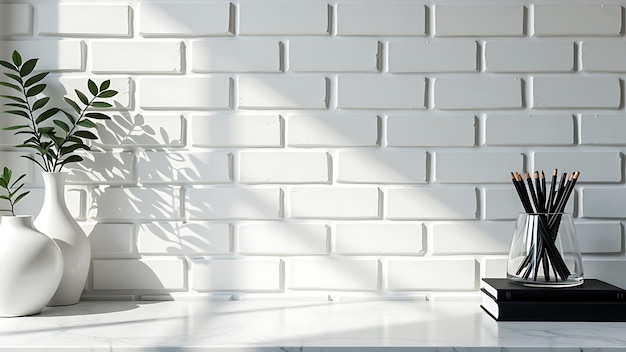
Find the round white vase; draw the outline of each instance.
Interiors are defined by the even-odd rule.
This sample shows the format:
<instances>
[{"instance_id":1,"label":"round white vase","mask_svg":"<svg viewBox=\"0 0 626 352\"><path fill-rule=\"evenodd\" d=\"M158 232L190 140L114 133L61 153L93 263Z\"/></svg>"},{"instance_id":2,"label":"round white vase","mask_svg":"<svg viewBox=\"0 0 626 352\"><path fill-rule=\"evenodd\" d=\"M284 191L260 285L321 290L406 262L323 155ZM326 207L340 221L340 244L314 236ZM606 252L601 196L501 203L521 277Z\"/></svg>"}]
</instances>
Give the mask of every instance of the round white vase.
<instances>
[{"instance_id":1,"label":"round white vase","mask_svg":"<svg viewBox=\"0 0 626 352\"><path fill-rule=\"evenodd\" d=\"M37 314L43 310L55 293L61 280L63 269L63 258L60 250L53 240L34 228L32 216L3 216L0 220L0 316L5 317L21 316Z\"/></svg>"},{"instance_id":2,"label":"round white vase","mask_svg":"<svg viewBox=\"0 0 626 352\"><path fill-rule=\"evenodd\" d=\"M56 292L48 305L53 306L69 305L78 303L86 282L91 259L91 248L87 236L70 213L65 202L65 181L67 176L67 172L42 172L45 186L45 194L43 206L36 218L34 224L36 228L54 240L60 249L63 256L64 264L63 276Z\"/></svg>"}]
</instances>

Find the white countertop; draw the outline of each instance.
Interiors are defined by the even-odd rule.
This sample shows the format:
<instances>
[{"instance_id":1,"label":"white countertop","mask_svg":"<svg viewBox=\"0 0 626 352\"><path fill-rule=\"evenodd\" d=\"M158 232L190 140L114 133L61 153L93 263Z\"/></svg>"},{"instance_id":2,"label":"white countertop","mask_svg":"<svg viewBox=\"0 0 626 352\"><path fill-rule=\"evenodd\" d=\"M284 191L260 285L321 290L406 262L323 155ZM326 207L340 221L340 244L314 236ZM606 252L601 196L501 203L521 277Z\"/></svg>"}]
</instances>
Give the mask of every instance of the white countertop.
<instances>
[{"instance_id":1,"label":"white countertop","mask_svg":"<svg viewBox=\"0 0 626 352\"><path fill-rule=\"evenodd\" d=\"M519 347L522 352L534 346L544 351L552 348L579 351L626 351L626 323L595 323L497 322L481 311L478 302L376 301L335 302L213 301L189 300L184 301L150 302L115 301L102 302L84 301L69 307L47 307L41 315L15 318L0 318L0 351L7 351L225 351L316 351L341 351L346 352L364 351L455 351L459 350L490 351Z\"/></svg>"}]
</instances>

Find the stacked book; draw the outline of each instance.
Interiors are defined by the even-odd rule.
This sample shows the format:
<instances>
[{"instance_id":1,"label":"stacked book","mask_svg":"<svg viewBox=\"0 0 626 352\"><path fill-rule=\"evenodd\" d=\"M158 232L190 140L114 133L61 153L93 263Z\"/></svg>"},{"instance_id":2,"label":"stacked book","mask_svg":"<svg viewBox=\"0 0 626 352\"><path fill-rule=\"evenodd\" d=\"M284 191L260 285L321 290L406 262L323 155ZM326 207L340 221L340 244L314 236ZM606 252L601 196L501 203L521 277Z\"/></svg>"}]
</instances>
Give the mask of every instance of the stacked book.
<instances>
[{"instance_id":1,"label":"stacked book","mask_svg":"<svg viewBox=\"0 0 626 352\"><path fill-rule=\"evenodd\" d=\"M585 279L583 284L574 287L560 288L529 287L511 283L503 278L483 278L481 288L482 299L481 308L497 321L575 321L598 322L613 322L626 321L626 290L596 279Z\"/></svg>"}]
</instances>

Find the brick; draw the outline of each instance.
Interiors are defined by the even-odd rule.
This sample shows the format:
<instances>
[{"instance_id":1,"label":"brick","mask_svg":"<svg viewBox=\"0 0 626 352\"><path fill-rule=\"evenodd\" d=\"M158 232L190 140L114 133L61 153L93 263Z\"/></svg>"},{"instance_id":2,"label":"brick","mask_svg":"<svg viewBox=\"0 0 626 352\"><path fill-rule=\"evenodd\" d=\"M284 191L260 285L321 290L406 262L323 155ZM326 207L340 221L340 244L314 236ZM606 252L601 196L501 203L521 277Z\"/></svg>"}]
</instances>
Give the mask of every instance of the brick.
<instances>
[{"instance_id":1,"label":"brick","mask_svg":"<svg viewBox=\"0 0 626 352\"><path fill-rule=\"evenodd\" d=\"M224 39L225 40L201 40L193 41L191 47L191 60L192 64L191 68L192 72L281 72L281 53L280 42L276 41L265 40L261 41Z\"/></svg>"},{"instance_id":2,"label":"brick","mask_svg":"<svg viewBox=\"0 0 626 352\"><path fill-rule=\"evenodd\" d=\"M23 153L15 151L0 151L0 168L7 167L12 170L14 176L13 177L14 180L22 174L26 174L25 178L20 181L26 184L35 182L35 166L32 162L25 158L21 157ZM28 155L35 156L29 149ZM5 194L4 191L0 194Z\"/></svg>"},{"instance_id":3,"label":"brick","mask_svg":"<svg viewBox=\"0 0 626 352\"><path fill-rule=\"evenodd\" d=\"M438 219L476 219L478 211L477 205L478 201L477 196L477 190L471 187L459 188L423 188L401 187L390 187L385 192L387 205L386 212L386 218L394 220L408 219L415 220Z\"/></svg>"},{"instance_id":4,"label":"brick","mask_svg":"<svg viewBox=\"0 0 626 352\"><path fill-rule=\"evenodd\" d=\"M0 21L0 35L27 35L32 34L33 30L32 31L33 26L32 17L33 10L31 4L0 4L0 11L7 20Z\"/></svg>"},{"instance_id":5,"label":"brick","mask_svg":"<svg viewBox=\"0 0 626 352\"><path fill-rule=\"evenodd\" d=\"M621 224L618 222L588 222L584 223L575 223L575 229L579 246L581 251L583 254L590 253L611 253L616 254L621 252L622 244L622 233Z\"/></svg>"},{"instance_id":6,"label":"brick","mask_svg":"<svg viewBox=\"0 0 626 352\"><path fill-rule=\"evenodd\" d=\"M510 248L511 240L515 227L515 222L458 222L454 223L435 223L432 227L432 246L434 255L455 255L478 254L508 254Z\"/></svg>"},{"instance_id":7,"label":"brick","mask_svg":"<svg viewBox=\"0 0 626 352\"><path fill-rule=\"evenodd\" d=\"M398 259L388 260L388 289L393 290L474 290L476 286L476 263L474 259L436 260L428 259L418 259L420 260L408 259L404 260Z\"/></svg>"},{"instance_id":8,"label":"brick","mask_svg":"<svg viewBox=\"0 0 626 352\"><path fill-rule=\"evenodd\" d=\"M379 218L380 214L379 210L380 196L378 188L372 187L358 187L354 188L340 187L293 187L290 193L290 213L293 218L308 218L341 219L351 218L360 219L374 219Z\"/></svg>"},{"instance_id":9,"label":"brick","mask_svg":"<svg viewBox=\"0 0 626 352\"><path fill-rule=\"evenodd\" d=\"M193 289L199 291L222 291L227 290L250 291L278 291L282 288L281 273L281 259L248 259L244 260L222 259L198 258L191 261L191 284Z\"/></svg>"},{"instance_id":10,"label":"brick","mask_svg":"<svg viewBox=\"0 0 626 352\"><path fill-rule=\"evenodd\" d=\"M131 290L135 289L148 290L181 290L185 288L185 264L183 259L173 258L147 258L139 260L124 259L122 260L92 260L94 289L117 290ZM124 276L119 274L124 272Z\"/></svg>"},{"instance_id":11,"label":"brick","mask_svg":"<svg viewBox=\"0 0 626 352\"><path fill-rule=\"evenodd\" d=\"M137 236L137 246L138 252L144 255L160 255L164 254L175 255L196 255L209 254L214 255L231 253L231 230L229 224L221 223L199 222L154 222L150 223L144 223L139 226Z\"/></svg>"},{"instance_id":12,"label":"brick","mask_svg":"<svg viewBox=\"0 0 626 352\"><path fill-rule=\"evenodd\" d=\"M106 153L100 152L93 152L89 153L77 153L83 158L83 162L67 164L65 170L69 172L67 179L67 183L92 184L122 184L133 183L135 179L135 172L134 167L135 159L133 154L129 152L110 152Z\"/></svg>"},{"instance_id":13,"label":"brick","mask_svg":"<svg viewBox=\"0 0 626 352\"><path fill-rule=\"evenodd\" d=\"M182 146L184 141L183 124L183 116L174 114L169 115L141 114L130 116L125 116L114 114L111 120L100 123L97 129L98 140L92 141L92 144L105 148L128 147L171 147Z\"/></svg>"},{"instance_id":14,"label":"brick","mask_svg":"<svg viewBox=\"0 0 626 352\"><path fill-rule=\"evenodd\" d=\"M192 188L187 190L187 208L188 216L192 219L260 219L274 220L282 218L281 191L279 188Z\"/></svg>"},{"instance_id":15,"label":"brick","mask_svg":"<svg viewBox=\"0 0 626 352\"><path fill-rule=\"evenodd\" d=\"M418 223L371 223L338 223L335 227L335 252L339 254L348 255L422 255L424 250L424 232L422 224Z\"/></svg>"},{"instance_id":16,"label":"brick","mask_svg":"<svg viewBox=\"0 0 626 352\"><path fill-rule=\"evenodd\" d=\"M371 116L361 115L357 116L343 115L332 116L322 115L293 115L287 117L287 145L293 147L307 147L330 146L338 147L345 146L374 146L378 145L379 137L379 118L375 116Z\"/></svg>"},{"instance_id":17,"label":"brick","mask_svg":"<svg viewBox=\"0 0 626 352\"><path fill-rule=\"evenodd\" d=\"M92 255L94 259L112 258L136 257L134 239L134 228L133 224L121 223L117 224L95 223L81 223L81 226L88 236L92 251Z\"/></svg>"},{"instance_id":18,"label":"brick","mask_svg":"<svg viewBox=\"0 0 626 352\"><path fill-rule=\"evenodd\" d=\"M423 150L411 149L406 150L380 151L341 151L337 153L338 172L337 181L343 183L425 183L427 176L426 164L427 154Z\"/></svg>"},{"instance_id":19,"label":"brick","mask_svg":"<svg viewBox=\"0 0 626 352\"><path fill-rule=\"evenodd\" d=\"M103 41L101 42L92 42L91 47L92 72L97 73L159 73L163 74L172 73L182 73L182 42L178 41L164 42L145 42Z\"/></svg>"},{"instance_id":20,"label":"brick","mask_svg":"<svg viewBox=\"0 0 626 352\"><path fill-rule=\"evenodd\" d=\"M364 291L378 289L379 264L377 259L332 260L322 259L293 259L288 262L288 269L287 288L295 290L357 290Z\"/></svg>"},{"instance_id":21,"label":"brick","mask_svg":"<svg viewBox=\"0 0 626 352\"><path fill-rule=\"evenodd\" d=\"M0 147L12 147L16 145L22 144L24 140L23 135L15 135L16 131L12 131L4 130L4 128L21 124L25 121L22 116L16 116L7 114L3 114L2 118L0 120ZM4 95L11 94L8 88L4 87L0 89L0 95ZM9 100L0 97L0 104L4 105L4 104L9 102Z\"/></svg>"},{"instance_id":22,"label":"brick","mask_svg":"<svg viewBox=\"0 0 626 352\"><path fill-rule=\"evenodd\" d=\"M428 40L420 41L391 41L388 45L389 67L389 72L396 73L427 72L476 72L478 68L477 57L477 43L474 41L456 40L444 41L432 41Z\"/></svg>"},{"instance_id":23,"label":"brick","mask_svg":"<svg viewBox=\"0 0 626 352\"><path fill-rule=\"evenodd\" d=\"M609 257L609 258L597 260L583 260L583 264L585 277L596 278L622 288L626 288L626 279L623 274L626 270L626 262L620 257Z\"/></svg>"},{"instance_id":24,"label":"brick","mask_svg":"<svg viewBox=\"0 0 626 352\"><path fill-rule=\"evenodd\" d=\"M520 36L524 35L524 7L519 5L501 6L452 5L434 6L435 36Z\"/></svg>"},{"instance_id":25,"label":"brick","mask_svg":"<svg viewBox=\"0 0 626 352\"><path fill-rule=\"evenodd\" d=\"M79 99L74 92L76 88L88 95L88 79L92 79L97 85L101 85L106 80L110 80L110 89L118 91L116 96L106 100L115 106L110 109L103 111L110 116L116 115L110 111L120 110L125 111L132 108L134 98L131 89L131 79L127 77L117 77L102 79L98 77L80 76L61 76L56 80L48 81L48 92L67 92L66 95L78 103ZM69 109L69 104L62 107Z\"/></svg>"},{"instance_id":26,"label":"brick","mask_svg":"<svg viewBox=\"0 0 626 352\"><path fill-rule=\"evenodd\" d=\"M533 108L543 109L556 108L611 108L616 109L620 107L621 103L621 89L619 80L617 78L605 77L535 77L533 80L533 99L534 103Z\"/></svg>"},{"instance_id":27,"label":"brick","mask_svg":"<svg viewBox=\"0 0 626 352\"><path fill-rule=\"evenodd\" d=\"M474 146L476 143L476 121L474 115L432 116L398 116L390 115L387 119L387 145L395 147L424 146Z\"/></svg>"},{"instance_id":28,"label":"brick","mask_svg":"<svg viewBox=\"0 0 626 352\"><path fill-rule=\"evenodd\" d=\"M509 175L511 171L522 170L524 165L524 156L520 153L474 153L438 152L436 154L435 181L442 183L500 183L511 182Z\"/></svg>"},{"instance_id":29,"label":"brick","mask_svg":"<svg viewBox=\"0 0 626 352\"><path fill-rule=\"evenodd\" d=\"M483 277L506 278L507 272L507 258L484 258L484 273Z\"/></svg>"},{"instance_id":30,"label":"brick","mask_svg":"<svg viewBox=\"0 0 626 352\"><path fill-rule=\"evenodd\" d=\"M319 3L266 3L243 3L239 4L239 29L238 34L243 35L325 35L329 34L330 25L329 22L329 13L330 9L327 4Z\"/></svg>"},{"instance_id":31,"label":"brick","mask_svg":"<svg viewBox=\"0 0 626 352\"><path fill-rule=\"evenodd\" d=\"M572 35L603 36L615 36L620 35L622 28L622 8L618 5L576 5L568 4L566 5L534 5L533 9L534 15L534 35L539 36L568 36Z\"/></svg>"},{"instance_id":32,"label":"brick","mask_svg":"<svg viewBox=\"0 0 626 352\"><path fill-rule=\"evenodd\" d=\"M324 224L306 223L256 223L241 225L238 230L238 235L239 253L249 255L324 255L328 253L329 228Z\"/></svg>"},{"instance_id":33,"label":"brick","mask_svg":"<svg viewBox=\"0 0 626 352\"><path fill-rule=\"evenodd\" d=\"M470 78L462 77L457 78L437 78L434 83L434 106L438 109L514 109L523 107L522 92L522 79L514 77L474 77Z\"/></svg>"},{"instance_id":34,"label":"brick","mask_svg":"<svg viewBox=\"0 0 626 352\"><path fill-rule=\"evenodd\" d=\"M626 189L614 187L608 188L585 187L580 189L580 196L582 199L582 206L581 210L583 218L621 218L626 217Z\"/></svg>"},{"instance_id":35,"label":"brick","mask_svg":"<svg viewBox=\"0 0 626 352\"><path fill-rule=\"evenodd\" d=\"M518 214L524 212L524 209L517 193L513 185L512 184L505 188L500 188L490 187L485 189L484 198L485 196L485 208L484 213L486 220L512 220L517 218ZM547 180L549 188L549 177Z\"/></svg>"},{"instance_id":36,"label":"brick","mask_svg":"<svg viewBox=\"0 0 626 352\"><path fill-rule=\"evenodd\" d=\"M159 183L227 183L232 181L231 174L231 157L230 153L222 152L201 152L197 151L189 152L175 152L148 151L137 154L137 173L140 184Z\"/></svg>"},{"instance_id":37,"label":"brick","mask_svg":"<svg viewBox=\"0 0 626 352\"><path fill-rule=\"evenodd\" d=\"M239 178L242 183L328 183L330 179L330 157L327 153L321 152L287 152L283 151L273 152L241 152L239 155Z\"/></svg>"},{"instance_id":38,"label":"brick","mask_svg":"<svg viewBox=\"0 0 626 352\"><path fill-rule=\"evenodd\" d=\"M619 41L612 41L608 42L604 41L586 41L582 43L582 67L583 71L592 72L626 72L626 64L621 60L616 60L615 58L626 56L626 44Z\"/></svg>"},{"instance_id":39,"label":"brick","mask_svg":"<svg viewBox=\"0 0 626 352\"><path fill-rule=\"evenodd\" d=\"M340 41L328 39L296 39L289 42L289 71L298 72L377 72L379 69L379 42L372 40L344 40Z\"/></svg>"},{"instance_id":40,"label":"brick","mask_svg":"<svg viewBox=\"0 0 626 352\"><path fill-rule=\"evenodd\" d=\"M574 120L573 115L561 114L559 115L488 115L486 119L485 143L488 145L573 145L575 141ZM538 129L542 133L537 133Z\"/></svg>"},{"instance_id":41,"label":"brick","mask_svg":"<svg viewBox=\"0 0 626 352\"><path fill-rule=\"evenodd\" d=\"M90 214L94 219L115 219L134 220L145 219L149 220L164 219L173 219L180 218L180 207L181 201L180 188L176 187L158 187L152 188L130 187L126 188L106 187L105 188L95 189L92 194L93 202L93 207Z\"/></svg>"},{"instance_id":42,"label":"brick","mask_svg":"<svg viewBox=\"0 0 626 352\"><path fill-rule=\"evenodd\" d=\"M177 36L181 37L194 36L215 36L232 35L231 12L231 5L228 3L202 3L180 2L150 3L140 2L138 12L139 34L146 37L165 36Z\"/></svg>"},{"instance_id":43,"label":"brick","mask_svg":"<svg viewBox=\"0 0 626 352\"><path fill-rule=\"evenodd\" d=\"M84 70L83 61L83 43L78 40L55 40L13 41L0 41L0 45L3 49L3 53L0 59L7 61L11 61L11 53L15 50L19 51L24 61L33 58L40 58L37 64L37 70L42 71L52 71L75 72ZM46 57L42 57L42 53L46 53Z\"/></svg>"},{"instance_id":44,"label":"brick","mask_svg":"<svg viewBox=\"0 0 626 352\"><path fill-rule=\"evenodd\" d=\"M89 36L127 37L131 35L130 28L130 8L126 5L99 4L95 5L71 4L41 4L38 8L38 12L45 16L38 16L39 24L39 33L42 35L49 35L69 37L74 36L78 37Z\"/></svg>"},{"instance_id":45,"label":"brick","mask_svg":"<svg viewBox=\"0 0 626 352\"><path fill-rule=\"evenodd\" d=\"M527 42L515 41L505 42L487 41L485 45L485 70L489 72L572 72L575 68L575 47L573 42Z\"/></svg>"},{"instance_id":46,"label":"brick","mask_svg":"<svg viewBox=\"0 0 626 352\"><path fill-rule=\"evenodd\" d=\"M276 115L263 116L225 115L222 114L218 116L206 115L192 115L191 120L192 128L190 128L191 142L193 146L204 147L278 147L282 146L282 127L281 118Z\"/></svg>"},{"instance_id":47,"label":"brick","mask_svg":"<svg viewBox=\"0 0 626 352\"><path fill-rule=\"evenodd\" d=\"M248 109L288 108L299 109L323 109L327 107L327 80L321 77L295 77L269 76L259 77L241 76L238 82L239 108Z\"/></svg>"},{"instance_id":48,"label":"brick","mask_svg":"<svg viewBox=\"0 0 626 352\"><path fill-rule=\"evenodd\" d=\"M388 35L413 36L422 36L426 34L426 10L424 5L418 4L379 3L379 4L350 3L336 4L337 28L337 35L344 36Z\"/></svg>"},{"instance_id":49,"label":"brick","mask_svg":"<svg viewBox=\"0 0 626 352\"><path fill-rule=\"evenodd\" d=\"M145 109L198 109L202 110L207 109L228 109L231 105L230 97L231 81L228 77L146 77L139 80L138 94L139 106Z\"/></svg>"},{"instance_id":50,"label":"brick","mask_svg":"<svg viewBox=\"0 0 626 352\"><path fill-rule=\"evenodd\" d=\"M604 145L617 145L626 144L626 136L622 132L626 127L626 116L622 115L582 115L581 120L581 144Z\"/></svg>"},{"instance_id":51,"label":"brick","mask_svg":"<svg viewBox=\"0 0 626 352\"><path fill-rule=\"evenodd\" d=\"M620 182L622 179L622 164L620 152L592 152L573 151L569 152L535 152L534 157L535 170L552 170L556 168L561 172L571 173L578 170L582 173L577 182Z\"/></svg>"},{"instance_id":52,"label":"brick","mask_svg":"<svg viewBox=\"0 0 626 352\"><path fill-rule=\"evenodd\" d=\"M389 77L367 76L340 76L338 79L338 107L344 109L370 109L374 108L397 109L422 109L426 107L425 94L425 79L420 77Z\"/></svg>"}]
</instances>

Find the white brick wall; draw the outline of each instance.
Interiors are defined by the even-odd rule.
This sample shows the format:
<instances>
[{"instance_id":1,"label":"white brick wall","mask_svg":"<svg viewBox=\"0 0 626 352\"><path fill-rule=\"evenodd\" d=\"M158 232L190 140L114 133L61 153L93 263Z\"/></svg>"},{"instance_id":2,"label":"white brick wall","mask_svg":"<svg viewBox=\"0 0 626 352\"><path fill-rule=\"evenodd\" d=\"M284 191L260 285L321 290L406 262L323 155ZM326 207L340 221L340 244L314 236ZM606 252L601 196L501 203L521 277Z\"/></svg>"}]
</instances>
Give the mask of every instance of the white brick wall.
<instances>
[{"instance_id":1,"label":"white brick wall","mask_svg":"<svg viewBox=\"0 0 626 352\"><path fill-rule=\"evenodd\" d=\"M112 3L76 0L59 4L36 0L0 0L0 59L8 60L12 49L19 49L25 58L39 57L39 69L52 71L47 82L55 99L86 86L86 79L109 80L117 91L113 120L100 123L99 137L82 163L71 167L66 194L69 209L90 236L94 260L84 296L140 298L151 295L232 295L236 297L318 297L359 295L365 292L388 296L407 291L434 296L454 291L456 296L476 296L481 276L505 276L506 254L517 214L523 210L508 177L510 171L581 171L581 177L566 210L573 214L588 277L600 277L626 287L623 230L626 214L624 74L626 70L626 40L623 34L623 0L599 4L591 0L568 1L444 1L294 1L214 0L174 1L122 0ZM0 130L0 163L28 175L26 188L33 192L17 206L20 213L36 215L43 199L43 180L34 165L18 155L25 151L14 147L21 139ZM16 117L0 113L0 128L16 123Z\"/></svg>"}]
</instances>

